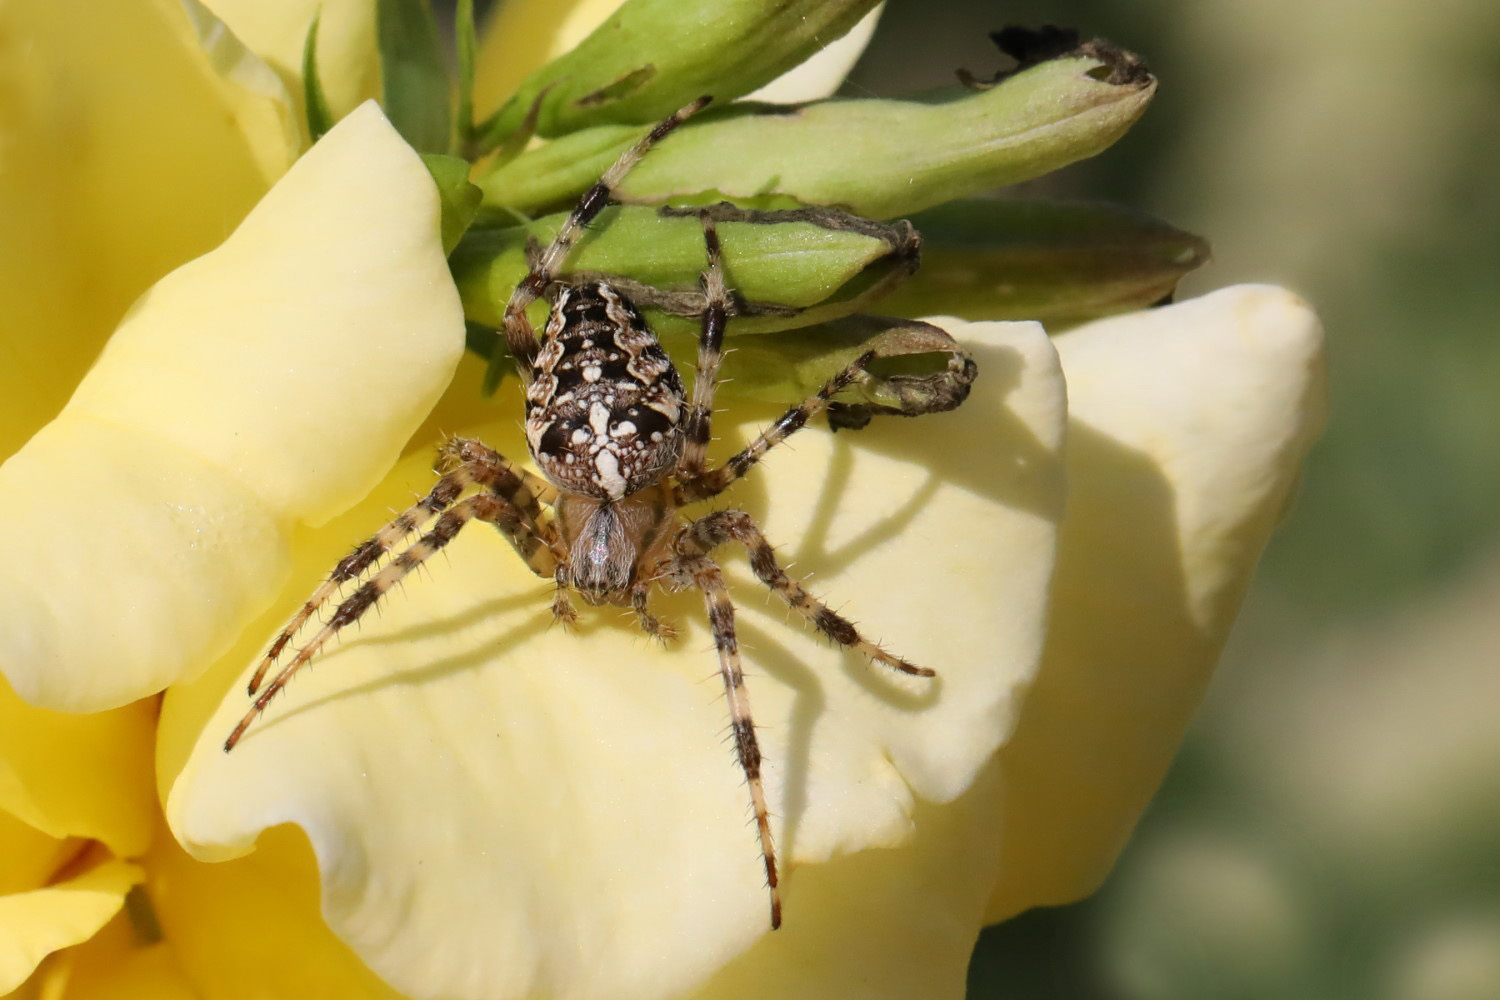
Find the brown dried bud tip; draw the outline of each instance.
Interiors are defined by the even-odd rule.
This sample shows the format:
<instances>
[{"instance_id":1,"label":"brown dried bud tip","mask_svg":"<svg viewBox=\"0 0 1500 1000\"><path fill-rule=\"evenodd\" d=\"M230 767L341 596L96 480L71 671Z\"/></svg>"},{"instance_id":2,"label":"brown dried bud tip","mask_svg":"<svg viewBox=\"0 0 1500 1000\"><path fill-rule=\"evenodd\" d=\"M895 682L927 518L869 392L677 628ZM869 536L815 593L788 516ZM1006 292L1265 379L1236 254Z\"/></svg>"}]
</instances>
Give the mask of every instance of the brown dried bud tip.
<instances>
[{"instance_id":1,"label":"brown dried bud tip","mask_svg":"<svg viewBox=\"0 0 1500 1000\"><path fill-rule=\"evenodd\" d=\"M1015 68L1000 71L988 80L980 79L966 69L959 69L956 74L963 85L976 90L989 89L1011 75L1041 63L1061 58L1086 57L1098 60L1107 68L1107 74L1099 78L1105 82L1116 85L1143 85L1151 81L1151 74L1145 62L1137 55L1100 38L1083 41L1077 29L1052 25L1044 25L1039 28L1008 26L990 34L990 38L1002 52L1017 61Z\"/></svg>"}]
</instances>

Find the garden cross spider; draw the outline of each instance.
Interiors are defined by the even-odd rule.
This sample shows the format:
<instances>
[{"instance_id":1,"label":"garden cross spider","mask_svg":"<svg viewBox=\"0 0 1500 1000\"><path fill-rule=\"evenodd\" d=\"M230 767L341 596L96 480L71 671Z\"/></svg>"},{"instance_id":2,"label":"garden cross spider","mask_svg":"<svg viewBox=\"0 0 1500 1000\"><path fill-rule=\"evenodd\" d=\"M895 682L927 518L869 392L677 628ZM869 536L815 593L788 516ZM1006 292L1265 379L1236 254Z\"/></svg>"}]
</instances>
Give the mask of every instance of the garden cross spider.
<instances>
[{"instance_id":1,"label":"garden cross spider","mask_svg":"<svg viewBox=\"0 0 1500 1000\"><path fill-rule=\"evenodd\" d=\"M741 667L734 608L712 550L732 541L746 547L754 574L825 636L897 671L925 678L935 675L865 639L850 621L825 605L785 573L753 518L741 509L716 510L684 523L678 509L716 496L748 472L768 451L822 412L837 409L832 397L858 380L878 351L868 349L721 466L709 469L706 455L726 322L735 304L725 282L713 210L695 210L703 225L707 262L700 281L704 299L694 384L689 398L677 371L636 308L609 280L563 280L560 271L582 229L608 204L612 191L651 147L711 100L704 96L661 122L617 160L584 195L546 248L531 254L530 271L512 293L504 314L504 336L517 363L526 398L525 435L540 478L474 439L453 438L440 449L437 482L427 495L343 558L275 638L247 686L254 702L223 745L231 751L268 703L339 631L355 622L389 590L477 519L497 526L533 571L557 584L550 612L565 626L578 619L568 591L575 590L589 603L630 606L647 635L666 641L675 631L647 608L652 585L701 591L717 651L737 757L747 781L769 889L772 929L782 922L778 869L761 777L761 756ZM434 517L432 528L366 578L261 691L262 682L291 640L342 584L359 580L415 531ZM958 388L938 403L921 408L865 407L868 412L921 412L958 405L974 376L973 361L954 345L949 366ZM539 341L524 310L544 294L552 300L549 316Z\"/></svg>"}]
</instances>

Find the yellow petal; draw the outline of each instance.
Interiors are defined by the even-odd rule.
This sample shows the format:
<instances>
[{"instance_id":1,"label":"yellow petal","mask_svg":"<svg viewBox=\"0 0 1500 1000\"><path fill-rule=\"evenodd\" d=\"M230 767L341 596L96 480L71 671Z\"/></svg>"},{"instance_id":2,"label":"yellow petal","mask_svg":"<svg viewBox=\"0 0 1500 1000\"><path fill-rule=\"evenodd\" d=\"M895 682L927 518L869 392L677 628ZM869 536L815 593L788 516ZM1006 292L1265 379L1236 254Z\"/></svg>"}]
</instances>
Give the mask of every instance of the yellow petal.
<instances>
[{"instance_id":1,"label":"yellow petal","mask_svg":"<svg viewBox=\"0 0 1500 1000\"><path fill-rule=\"evenodd\" d=\"M147 889L165 941L171 945L176 964L203 1000L249 1000L253 998L334 998L344 1000L398 1000L398 995L381 981L329 929L320 915L317 865L303 835L293 827L281 827L264 833L253 856L220 864L207 864L190 859L164 832L144 861L149 877Z\"/></svg>"},{"instance_id":2,"label":"yellow petal","mask_svg":"<svg viewBox=\"0 0 1500 1000\"><path fill-rule=\"evenodd\" d=\"M279 84L263 65L261 79L234 57L228 40L206 50L187 6L172 0L132 0L86 5L45 0L10 0L0 6L0 298L0 399L0 456L8 456L57 412L130 302L163 273L220 242L294 156L290 112L283 98L254 84Z\"/></svg>"},{"instance_id":3,"label":"yellow petal","mask_svg":"<svg viewBox=\"0 0 1500 1000\"><path fill-rule=\"evenodd\" d=\"M439 242L437 191L421 162L371 103L350 115L288 173L221 247L161 280L128 316L61 416L0 469L0 517L29 529L13 540L0 579L8 626L0 636L0 666L23 699L64 710L96 710L128 702L202 669L276 594L287 570L284 534L294 520L320 521L357 500L383 475L447 383L462 347L462 316Z\"/></svg>"},{"instance_id":4,"label":"yellow petal","mask_svg":"<svg viewBox=\"0 0 1500 1000\"><path fill-rule=\"evenodd\" d=\"M476 115L483 115L492 111L508 98L528 75L574 47L623 4L623 0L509 0L498 8L485 26L476 55L476 73L473 96Z\"/></svg>"},{"instance_id":5,"label":"yellow petal","mask_svg":"<svg viewBox=\"0 0 1500 1000\"><path fill-rule=\"evenodd\" d=\"M50 878L79 848L81 842L50 836L5 810L0 810L0 896L30 890L45 884ZM0 758L0 799L9 798L15 785L5 761Z\"/></svg>"},{"instance_id":6,"label":"yellow petal","mask_svg":"<svg viewBox=\"0 0 1500 1000\"><path fill-rule=\"evenodd\" d=\"M317 49L318 76L336 120L367 99L378 96L380 72L376 45L375 4L367 0L203 0L249 49L255 52L276 70L301 109L303 48L313 17L319 17Z\"/></svg>"},{"instance_id":7,"label":"yellow petal","mask_svg":"<svg viewBox=\"0 0 1500 1000\"><path fill-rule=\"evenodd\" d=\"M88 939L118 912L130 887L140 881L141 869L121 861L108 861L85 873L52 886L0 897L0 993L11 991L28 978L42 959L53 952Z\"/></svg>"},{"instance_id":8,"label":"yellow petal","mask_svg":"<svg viewBox=\"0 0 1500 1000\"><path fill-rule=\"evenodd\" d=\"M1321 327L1308 306L1289 292L1266 286L1237 286L1173 306L1100 321L1057 338L1069 391L1068 511L1061 535L1053 614L1041 673L1026 701L1014 739L1000 753L1005 789L1002 876L988 910L993 922L1032 906L1069 902L1094 890L1109 869L1170 762L1234 619L1257 559L1288 501L1302 461L1324 422L1324 378Z\"/></svg>"},{"instance_id":9,"label":"yellow petal","mask_svg":"<svg viewBox=\"0 0 1500 1000\"><path fill-rule=\"evenodd\" d=\"M141 932L123 911L85 942L54 955L25 986L28 991L14 995L16 1000L110 1000L204 1000L208 994L196 991L179 969L174 949L165 942L144 940Z\"/></svg>"},{"instance_id":10,"label":"yellow petal","mask_svg":"<svg viewBox=\"0 0 1500 1000\"><path fill-rule=\"evenodd\" d=\"M588 609L578 636L549 626L550 583L528 576L493 530L464 531L444 555L311 667L228 756L220 744L245 707L244 668L279 623L273 616L209 675L167 695L160 758L171 829L200 858L244 855L260 830L288 821L306 828L324 874L324 911L335 930L390 983L413 996L663 996L692 986L768 931L767 904L743 783L723 739L726 716L700 597L692 592L658 600L684 633L669 650L652 647L616 609ZM911 838L916 798L944 801L961 795L1013 725L1015 692L1028 681L1039 655L1062 491L1059 456L1064 396L1051 344L1034 324L977 324L980 387L960 411L838 435L807 429L729 496L759 518L784 559L875 637L941 673L936 681L894 677L817 638L768 598L736 554L726 553L782 858L803 865ZM339 556L432 478L415 455L359 510L310 540L279 611L288 613ZM787 927L825 908L791 871ZM482 432L507 454L525 454L513 419ZM776 413L749 423L721 425L741 439ZM974 920L989 883L978 884Z\"/></svg>"},{"instance_id":11,"label":"yellow petal","mask_svg":"<svg viewBox=\"0 0 1500 1000\"><path fill-rule=\"evenodd\" d=\"M117 856L138 854L148 845L155 808L151 751L156 719L155 705L140 703L109 712L80 716L35 708L21 701L0 677L0 828L8 821L26 827L59 843L70 837L103 841ZM17 855L4 847L5 837L0 836L0 891L15 891L16 885L4 888L8 873ZM56 867L57 857L26 888L38 886Z\"/></svg>"}]
</instances>

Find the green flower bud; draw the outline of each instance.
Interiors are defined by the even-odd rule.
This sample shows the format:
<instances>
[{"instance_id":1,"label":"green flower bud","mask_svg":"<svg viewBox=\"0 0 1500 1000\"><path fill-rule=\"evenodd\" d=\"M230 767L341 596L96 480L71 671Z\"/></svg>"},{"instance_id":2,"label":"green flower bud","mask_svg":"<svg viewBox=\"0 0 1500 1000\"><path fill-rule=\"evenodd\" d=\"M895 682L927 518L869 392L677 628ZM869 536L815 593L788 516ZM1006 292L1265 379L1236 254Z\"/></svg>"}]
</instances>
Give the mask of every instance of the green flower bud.
<instances>
[{"instance_id":1,"label":"green flower bud","mask_svg":"<svg viewBox=\"0 0 1500 1000\"><path fill-rule=\"evenodd\" d=\"M531 105L540 98L537 132L546 137L606 123L642 123L659 119L706 92L724 102L750 92L805 60L828 42L848 32L874 5L875 0L633 0L624 4L578 46L528 78L514 96L479 130L478 149L489 150L521 126Z\"/></svg>"},{"instance_id":2,"label":"green flower bud","mask_svg":"<svg viewBox=\"0 0 1500 1000\"><path fill-rule=\"evenodd\" d=\"M1170 295L1180 278L1206 261L1210 252L1206 241L1138 211L1099 204L987 200L953 203L919 213L911 219L923 237L922 269L881 304L882 311L911 316L944 313L970 319L1039 319L1054 327L1148 306Z\"/></svg>"},{"instance_id":3,"label":"green flower bud","mask_svg":"<svg viewBox=\"0 0 1500 1000\"><path fill-rule=\"evenodd\" d=\"M761 215L753 222L732 205L714 208L727 278L739 303L729 333L759 333L831 320L860 310L913 271L917 263L917 237L908 225L882 225L831 211L811 209ZM704 300L697 282L707 263L703 231L695 213L664 214L647 207L613 206L605 210L568 260L568 274L603 274L643 309L651 310L658 333L696 331ZM470 322L499 327L508 298L527 272L525 248L528 237L545 242L563 221L564 215L544 217L525 227L470 230L449 259ZM533 318L540 322L546 312L539 303Z\"/></svg>"},{"instance_id":4,"label":"green flower bud","mask_svg":"<svg viewBox=\"0 0 1500 1000\"><path fill-rule=\"evenodd\" d=\"M985 89L918 100L829 100L790 110L748 104L709 112L683 127L626 178L616 197L629 203L700 197L768 208L793 202L839 206L870 218L892 218L985 190L1036 177L1106 149L1139 118L1156 89L1155 79L1135 62L1128 73L1107 59L1133 59L1114 50L1094 49L1088 54L1053 59L1026 68ZM505 164L479 180L486 203L528 213L561 206L586 189L624 148L644 134L640 127L606 126L565 136Z\"/></svg>"}]
</instances>

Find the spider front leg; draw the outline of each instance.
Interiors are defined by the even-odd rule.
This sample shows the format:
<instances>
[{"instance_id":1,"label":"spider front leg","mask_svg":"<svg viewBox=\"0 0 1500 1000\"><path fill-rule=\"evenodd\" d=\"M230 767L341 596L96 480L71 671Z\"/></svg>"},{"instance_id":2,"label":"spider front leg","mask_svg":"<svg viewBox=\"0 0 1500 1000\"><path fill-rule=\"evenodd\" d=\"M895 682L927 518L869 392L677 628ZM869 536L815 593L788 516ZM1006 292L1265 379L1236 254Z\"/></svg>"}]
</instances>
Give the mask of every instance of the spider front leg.
<instances>
[{"instance_id":1,"label":"spider front leg","mask_svg":"<svg viewBox=\"0 0 1500 1000\"><path fill-rule=\"evenodd\" d=\"M703 596L718 655L738 761L745 775L759 836L770 899L772 930L781 924L781 901L777 863L761 774L762 760L744 681L736 633L734 608L718 566L705 555L683 551L674 561L675 575L686 578Z\"/></svg>"},{"instance_id":2,"label":"spider front leg","mask_svg":"<svg viewBox=\"0 0 1500 1000\"><path fill-rule=\"evenodd\" d=\"M509 538L529 531L522 524L523 512L495 491L472 495L450 507L440 515L431 530L399 554L378 573L363 584L349 597L342 601L327 623L280 670L272 681L256 698L252 706L235 727L224 744L225 752L232 750L248 728L293 676L315 656L331 638L345 627L358 621L380 598L414 569L448 544L467 523L476 518L497 525ZM278 653L296 630L289 627L273 644L273 650ZM359 556L382 536L377 535L355 551L354 556ZM257 672L262 674L269 664L264 662ZM298 623L306 620L307 614L299 613ZM378 558L378 551L370 560Z\"/></svg>"},{"instance_id":3,"label":"spider front leg","mask_svg":"<svg viewBox=\"0 0 1500 1000\"><path fill-rule=\"evenodd\" d=\"M536 358L540 348L534 331L525 315L525 309L543 296L551 284L556 281L566 260L580 233L609 202L612 192L652 146L667 136L687 119L710 103L711 98L704 95L655 125L649 133L623 153L616 161L580 199L549 245L539 253L526 276L513 291L504 312L502 325L509 350L515 358L523 387L529 387L534 379Z\"/></svg>"},{"instance_id":4,"label":"spider front leg","mask_svg":"<svg viewBox=\"0 0 1500 1000\"><path fill-rule=\"evenodd\" d=\"M749 553L751 569L759 579L824 635L841 645L855 650L869 659L910 675L926 677L936 676L933 670L915 665L863 637L853 623L810 594L800 582L788 576L775 557L773 549L751 516L745 511L732 509L713 512L686 526L681 531L678 542L679 549L707 555L715 548L732 540L741 543Z\"/></svg>"},{"instance_id":5,"label":"spider front leg","mask_svg":"<svg viewBox=\"0 0 1500 1000\"><path fill-rule=\"evenodd\" d=\"M477 441L455 438L440 449L438 463L444 473L428 494L358 546L335 567L271 643L247 685L249 695L254 696L271 667L300 628L318 611L341 585L357 579L391 549L431 518L451 506L469 485L489 487L515 506L521 514L516 531L511 533L510 540L535 573L549 574L552 553L540 553L539 509L532 476L513 466L501 455Z\"/></svg>"},{"instance_id":6,"label":"spider front leg","mask_svg":"<svg viewBox=\"0 0 1500 1000\"><path fill-rule=\"evenodd\" d=\"M712 407L723 355L723 340L730 300L722 269L721 248L714 220L706 211L698 215L703 228L707 257L707 267L700 280L706 299L701 328L692 395L684 425L684 450L678 465L678 477L685 480L696 480L702 476L706 467L707 448L711 438Z\"/></svg>"},{"instance_id":7,"label":"spider front leg","mask_svg":"<svg viewBox=\"0 0 1500 1000\"><path fill-rule=\"evenodd\" d=\"M817 393L789 409L772 425L722 466L693 477L685 477L678 490L677 502L681 505L710 498L722 492L744 475L772 448L806 425L811 418L828 409L833 397L854 382L859 375L878 355L873 349L862 354L827 381Z\"/></svg>"}]
</instances>

